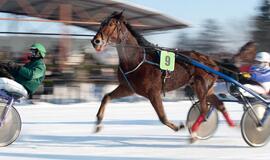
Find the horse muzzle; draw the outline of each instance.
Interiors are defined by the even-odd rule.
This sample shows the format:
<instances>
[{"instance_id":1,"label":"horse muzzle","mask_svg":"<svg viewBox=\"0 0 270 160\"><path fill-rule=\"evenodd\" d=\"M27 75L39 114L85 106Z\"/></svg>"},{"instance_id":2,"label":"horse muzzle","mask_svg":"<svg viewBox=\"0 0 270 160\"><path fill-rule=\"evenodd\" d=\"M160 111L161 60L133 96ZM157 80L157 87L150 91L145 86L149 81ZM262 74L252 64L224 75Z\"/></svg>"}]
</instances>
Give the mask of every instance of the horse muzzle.
<instances>
[{"instance_id":1,"label":"horse muzzle","mask_svg":"<svg viewBox=\"0 0 270 160\"><path fill-rule=\"evenodd\" d=\"M90 42L93 42L91 43L98 46L104 44L101 42L103 41L98 39L94 39Z\"/></svg>"},{"instance_id":2,"label":"horse muzzle","mask_svg":"<svg viewBox=\"0 0 270 160\"><path fill-rule=\"evenodd\" d=\"M91 42L96 51L100 52L101 51L103 50L106 44L101 40L99 39L95 39L95 38L91 40Z\"/></svg>"}]
</instances>

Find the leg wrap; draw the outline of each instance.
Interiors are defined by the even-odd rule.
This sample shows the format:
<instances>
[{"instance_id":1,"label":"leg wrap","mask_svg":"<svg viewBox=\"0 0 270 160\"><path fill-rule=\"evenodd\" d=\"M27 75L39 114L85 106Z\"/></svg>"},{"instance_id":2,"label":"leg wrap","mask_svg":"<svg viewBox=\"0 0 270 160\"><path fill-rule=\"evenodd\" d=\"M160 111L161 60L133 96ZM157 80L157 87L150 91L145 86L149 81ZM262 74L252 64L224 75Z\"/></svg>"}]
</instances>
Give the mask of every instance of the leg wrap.
<instances>
[{"instance_id":1,"label":"leg wrap","mask_svg":"<svg viewBox=\"0 0 270 160\"><path fill-rule=\"evenodd\" d=\"M193 124L192 129L191 127L192 132L196 132L198 129L200 125L205 119L205 114L201 113L203 114L200 114L200 115L197 119L195 123Z\"/></svg>"},{"instance_id":2,"label":"leg wrap","mask_svg":"<svg viewBox=\"0 0 270 160\"><path fill-rule=\"evenodd\" d=\"M224 110L222 113L225 119L229 125L230 127L234 127L235 125L233 121L233 119L232 121L227 111Z\"/></svg>"}]
</instances>

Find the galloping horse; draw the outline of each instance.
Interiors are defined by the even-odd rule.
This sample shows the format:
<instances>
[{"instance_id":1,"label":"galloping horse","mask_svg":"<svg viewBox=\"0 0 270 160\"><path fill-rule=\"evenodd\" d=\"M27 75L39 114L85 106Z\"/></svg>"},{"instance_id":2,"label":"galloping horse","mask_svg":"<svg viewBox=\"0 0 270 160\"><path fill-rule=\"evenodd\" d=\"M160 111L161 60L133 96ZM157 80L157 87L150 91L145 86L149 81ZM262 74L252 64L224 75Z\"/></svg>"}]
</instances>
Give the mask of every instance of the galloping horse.
<instances>
[{"instance_id":1,"label":"galloping horse","mask_svg":"<svg viewBox=\"0 0 270 160\"><path fill-rule=\"evenodd\" d=\"M178 61L175 64L175 70L170 74L170 78L166 79L166 84L163 83L163 74L158 65L160 48L147 41L146 39L133 29L131 25L127 22L121 12L114 12L102 22L100 28L97 33L91 41L92 44L96 51L102 51L109 44L116 44L117 52L118 50L119 62L118 75L119 85L116 89L104 96L97 114L96 131L98 132L101 128L101 124L104 114L105 106L109 100L129 96L135 93L145 97L149 99L157 114L161 122L175 131L177 131L182 127L174 124L168 120L163 107L161 95L162 91L171 91L187 84L192 86L200 102L201 114L192 126L192 139L196 138L196 133L201 123L205 120L205 116L208 111L208 102L215 106L218 110L222 112L230 126L234 126L233 122L230 118L223 104L213 92L213 86L218 77L201 69L186 63ZM218 70L218 66L210 58L195 51L180 51L178 50L174 53L178 54L180 53L190 57L208 66Z\"/></svg>"}]
</instances>

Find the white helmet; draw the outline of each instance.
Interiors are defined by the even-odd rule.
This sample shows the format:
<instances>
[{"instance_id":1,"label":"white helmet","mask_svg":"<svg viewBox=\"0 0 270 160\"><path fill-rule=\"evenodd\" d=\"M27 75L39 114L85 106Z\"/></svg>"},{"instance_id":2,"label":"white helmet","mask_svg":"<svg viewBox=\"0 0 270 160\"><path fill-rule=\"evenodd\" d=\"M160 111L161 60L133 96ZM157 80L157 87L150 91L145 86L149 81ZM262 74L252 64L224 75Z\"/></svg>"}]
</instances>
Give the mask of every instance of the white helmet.
<instances>
[{"instance_id":1,"label":"white helmet","mask_svg":"<svg viewBox=\"0 0 270 160\"><path fill-rule=\"evenodd\" d=\"M258 52L256 55L255 60L261 62L266 62L270 63L270 54L267 52Z\"/></svg>"}]
</instances>

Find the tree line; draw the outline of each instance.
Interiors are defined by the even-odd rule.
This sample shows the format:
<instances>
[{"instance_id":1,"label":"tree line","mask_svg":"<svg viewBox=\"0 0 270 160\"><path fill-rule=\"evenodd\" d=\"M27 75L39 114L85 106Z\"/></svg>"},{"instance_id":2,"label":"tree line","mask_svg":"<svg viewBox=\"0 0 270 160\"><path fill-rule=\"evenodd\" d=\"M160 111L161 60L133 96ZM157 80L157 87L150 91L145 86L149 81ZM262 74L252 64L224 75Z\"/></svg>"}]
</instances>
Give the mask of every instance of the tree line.
<instances>
[{"instance_id":1,"label":"tree line","mask_svg":"<svg viewBox=\"0 0 270 160\"><path fill-rule=\"evenodd\" d=\"M232 39L238 36L237 35L229 36L227 34L223 29L221 25L215 20L211 19L207 19L203 23L199 32L196 36L191 36L186 32L179 34L176 45L176 47L186 50L194 50L205 53L216 53L228 51L226 45L229 43L233 44L238 39ZM236 33L239 28L239 30L246 29L245 34L247 41L252 41L256 42L258 51L266 51L270 52L270 4L269 0L261 0L255 17L251 17L247 24L242 24L243 28L242 27L236 28Z\"/></svg>"}]
</instances>

